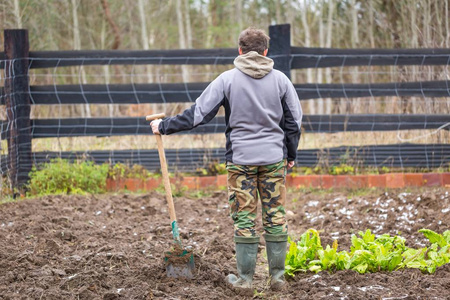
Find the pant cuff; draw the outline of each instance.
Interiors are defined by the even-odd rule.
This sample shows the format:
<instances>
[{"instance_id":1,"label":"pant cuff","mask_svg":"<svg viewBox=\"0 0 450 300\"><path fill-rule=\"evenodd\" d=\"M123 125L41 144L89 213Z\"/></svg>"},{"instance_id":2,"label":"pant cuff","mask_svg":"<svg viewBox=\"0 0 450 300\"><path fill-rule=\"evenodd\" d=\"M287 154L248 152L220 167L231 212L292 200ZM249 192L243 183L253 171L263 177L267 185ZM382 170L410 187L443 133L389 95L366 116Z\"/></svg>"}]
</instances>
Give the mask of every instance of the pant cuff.
<instances>
[{"instance_id":1,"label":"pant cuff","mask_svg":"<svg viewBox=\"0 0 450 300\"><path fill-rule=\"evenodd\" d=\"M267 242L286 242L288 239L288 234L264 234L264 237Z\"/></svg>"},{"instance_id":2,"label":"pant cuff","mask_svg":"<svg viewBox=\"0 0 450 300\"><path fill-rule=\"evenodd\" d=\"M241 236L234 236L234 239L235 243L251 244L255 243L259 243L260 237L258 236L249 237Z\"/></svg>"}]
</instances>

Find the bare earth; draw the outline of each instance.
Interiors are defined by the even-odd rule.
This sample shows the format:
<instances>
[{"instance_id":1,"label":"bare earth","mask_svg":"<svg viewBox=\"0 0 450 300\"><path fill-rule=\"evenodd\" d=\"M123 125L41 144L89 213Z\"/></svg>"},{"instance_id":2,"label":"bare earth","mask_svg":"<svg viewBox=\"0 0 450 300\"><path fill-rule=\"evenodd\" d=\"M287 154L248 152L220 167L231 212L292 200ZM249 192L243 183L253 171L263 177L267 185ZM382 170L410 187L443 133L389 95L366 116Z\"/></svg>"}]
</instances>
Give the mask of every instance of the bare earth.
<instances>
[{"instance_id":1,"label":"bare earth","mask_svg":"<svg viewBox=\"0 0 450 300\"><path fill-rule=\"evenodd\" d=\"M0 299L244 299L224 284L224 277L231 272L236 273L231 219L229 218L226 192L218 192L211 196L198 199L183 197L175 199L179 225L184 245L194 247L196 270L195 278L191 280L166 278L163 253L171 248L171 235L165 197L156 193L133 195L52 196L0 205ZM351 234L369 228L375 233L402 234L410 247L422 247L427 244L418 230L426 227L441 233L450 228L450 197L448 191L435 189L408 193L401 191L375 192L370 196L353 196L336 192L321 195L291 192L287 203L290 233L295 238L309 228L321 229L322 245L331 244L337 237L340 250L349 250ZM264 243L262 238L255 280L255 298L274 299L450 299L450 264L440 268L432 275L423 274L417 270L406 270L389 273L384 272L362 275L352 271L341 271L334 274L322 273L302 273L289 280L285 290L276 294L267 289L268 274Z\"/></svg>"}]
</instances>

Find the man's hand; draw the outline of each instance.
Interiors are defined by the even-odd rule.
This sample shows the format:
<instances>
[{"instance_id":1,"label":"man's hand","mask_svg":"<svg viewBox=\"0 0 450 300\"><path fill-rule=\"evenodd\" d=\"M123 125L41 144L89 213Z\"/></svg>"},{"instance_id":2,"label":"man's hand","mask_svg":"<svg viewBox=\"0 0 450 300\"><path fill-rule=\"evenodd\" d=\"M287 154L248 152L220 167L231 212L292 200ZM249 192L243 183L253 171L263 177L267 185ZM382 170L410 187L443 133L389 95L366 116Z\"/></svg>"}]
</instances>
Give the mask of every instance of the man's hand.
<instances>
[{"instance_id":1,"label":"man's hand","mask_svg":"<svg viewBox=\"0 0 450 300\"><path fill-rule=\"evenodd\" d=\"M153 134L160 134L159 129L159 124L160 124L162 120L160 119L155 119L157 120L153 120L150 124L151 128L152 128Z\"/></svg>"},{"instance_id":2,"label":"man's hand","mask_svg":"<svg viewBox=\"0 0 450 300\"><path fill-rule=\"evenodd\" d=\"M295 165L295 161L289 161L287 164L287 168L290 169Z\"/></svg>"}]
</instances>

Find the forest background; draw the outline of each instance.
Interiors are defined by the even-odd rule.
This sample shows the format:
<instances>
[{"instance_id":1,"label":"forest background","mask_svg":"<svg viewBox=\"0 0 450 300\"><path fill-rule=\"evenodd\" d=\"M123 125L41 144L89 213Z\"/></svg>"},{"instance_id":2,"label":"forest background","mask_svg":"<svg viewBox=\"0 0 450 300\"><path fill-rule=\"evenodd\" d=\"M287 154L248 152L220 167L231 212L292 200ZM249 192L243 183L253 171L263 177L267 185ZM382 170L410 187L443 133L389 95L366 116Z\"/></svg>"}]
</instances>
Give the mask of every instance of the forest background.
<instances>
[{"instance_id":1,"label":"forest background","mask_svg":"<svg viewBox=\"0 0 450 300\"><path fill-rule=\"evenodd\" d=\"M450 48L449 0L298 0L122 0L0 0L0 25L2 29L24 28L29 30L30 51L46 50L115 49L121 50L237 48L237 36L243 29L252 26L268 30L269 25L290 23L291 27L291 45L299 47L352 48ZM203 82L212 80L229 66L92 66L62 68L47 70L31 70L30 84L116 83L137 82ZM448 66L369 67L356 67L298 70L292 71L292 83L371 83L431 80L449 80ZM304 114L400 113L415 114L450 113L450 101L446 98L404 97L380 97L367 99L324 99L302 102ZM165 105L61 105L33 107L32 118L141 116L162 111L171 116L190 106L190 103ZM332 146L398 143L423 135L425 131L407 131L399 138L398 132L347 133L303 135L300 148L319 148ZM154 148L153 143L147 143L148 137L77 138L44 139L33 140L33 150L74 150ZM178 136L171 138L167 145L171 148L192 147L224 147L224 137L222 133L215 135ZM436 143L449 142L449 131L440 131L413 141L417 143ZM0 51L3 51L3 30L0 34ZM1 117L5 120L5 113L1 110Z\"/></svg>"}]
</instances>

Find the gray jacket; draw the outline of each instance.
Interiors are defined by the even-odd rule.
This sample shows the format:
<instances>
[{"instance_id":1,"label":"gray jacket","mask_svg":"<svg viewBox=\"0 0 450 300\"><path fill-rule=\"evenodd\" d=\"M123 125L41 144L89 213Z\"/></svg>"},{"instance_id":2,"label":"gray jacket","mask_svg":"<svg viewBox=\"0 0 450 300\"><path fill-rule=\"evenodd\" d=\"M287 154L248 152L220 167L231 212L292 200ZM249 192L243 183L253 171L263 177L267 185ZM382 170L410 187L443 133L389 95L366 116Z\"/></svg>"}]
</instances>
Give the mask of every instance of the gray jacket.
<instances>
[{"instance_id":1,"label":"gray jacket","mask_svg":"<svg viewBox=\"0 0 450 300\"><path fill-rule=\"evenodd\" d=\"M252 51L246 54L238 56L234 62L235 68L223 73L210 83L191 108L176 116L164 119L159 126L160 134L170 134L180 131L189 130L212 120L222 105L225 109L226 134L226 160L235 164L244 165L266 165L278 162L284 159L291 161L295 160L301 129L302 111L296 90L290 80L280 71L273 69L273 60Z\"/></svg>"}]
</instances>

